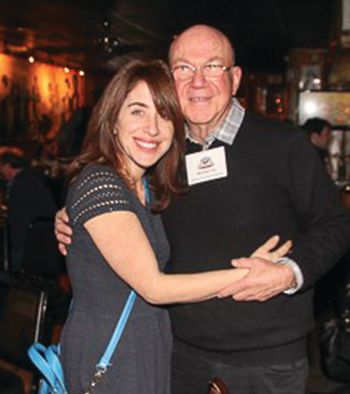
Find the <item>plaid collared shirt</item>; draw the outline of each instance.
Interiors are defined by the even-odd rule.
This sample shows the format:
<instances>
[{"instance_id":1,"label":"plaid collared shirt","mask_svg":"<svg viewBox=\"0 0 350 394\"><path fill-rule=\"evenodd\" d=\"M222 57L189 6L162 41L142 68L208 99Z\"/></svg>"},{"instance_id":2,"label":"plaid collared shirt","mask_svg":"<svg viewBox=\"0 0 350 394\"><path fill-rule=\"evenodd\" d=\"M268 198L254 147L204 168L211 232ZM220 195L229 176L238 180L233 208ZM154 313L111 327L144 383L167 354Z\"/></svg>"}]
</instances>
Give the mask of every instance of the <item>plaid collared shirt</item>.
<instances>
[{"instance_id":1,"label":"plaid collared shirt","mask_svg":"<svg viewBox=\"0 0 350 394\"><path fill-rule=\"evenodd\" d=\"M206 137L204 142L202 145L204 150L209 148L216 138L222 142L232 145L241 124L244 118L245 113L245 109L241 106L237 99L232 98L232 102L230 110L223 123L223 124L216 129ZM187 124L185 130L186 134L186 138L193 142L198 143L194 138L190 136L190 130Z\"/></svg>"}]
</instances>

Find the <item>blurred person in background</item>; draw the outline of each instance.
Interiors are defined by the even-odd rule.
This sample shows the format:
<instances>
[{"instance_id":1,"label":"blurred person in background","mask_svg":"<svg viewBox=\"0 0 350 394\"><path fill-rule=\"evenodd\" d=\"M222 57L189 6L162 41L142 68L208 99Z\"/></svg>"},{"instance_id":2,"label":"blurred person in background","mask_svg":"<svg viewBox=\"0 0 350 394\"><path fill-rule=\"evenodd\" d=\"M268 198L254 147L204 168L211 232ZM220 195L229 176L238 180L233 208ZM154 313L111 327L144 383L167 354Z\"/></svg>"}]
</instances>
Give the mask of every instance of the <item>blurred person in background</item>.
<instances>
[{"instance_id":1,"label":"blurred person in background","mask_svg":"<svg viewBox=\"0 0 350 394\"><path fill-rule=\"evenodd\" d=\"M315 117L307 120L302 127L309 137L311 142L317 150L323 162L325 162L328 155L328 148L330 140L331 134L331 130L332 128L330 122L322 118Z\"/></svg>"},{"instance_id":2,"label":"blurred person in background","mask_svg":"<svg viewBox=\"0 0 350 394\"><path fill-rule=\"evenodd\" d=\"M0 173L7 183L7 202L8 210L7 216L9 229L10 245L10 270L14 272L21 271L23 260L23 256L26 240L26 235L30 224L41 218L50 219L54 217L57 208L52 195L44 180L36 170L30 167L30 161L25 155L23 151L17 148L8 147L8 148L3 147L0 151Z\"/></svg>"}]
</instances>

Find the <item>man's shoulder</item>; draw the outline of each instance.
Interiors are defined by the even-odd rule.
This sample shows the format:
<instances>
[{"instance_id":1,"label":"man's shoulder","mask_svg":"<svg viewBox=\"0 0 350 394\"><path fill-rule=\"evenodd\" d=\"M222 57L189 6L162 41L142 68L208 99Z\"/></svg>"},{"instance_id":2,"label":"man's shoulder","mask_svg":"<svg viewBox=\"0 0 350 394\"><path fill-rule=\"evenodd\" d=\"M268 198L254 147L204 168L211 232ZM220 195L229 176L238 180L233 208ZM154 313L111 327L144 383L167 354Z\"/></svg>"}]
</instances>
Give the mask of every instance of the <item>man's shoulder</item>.
<instances>
[{"instance_id":1,"label":"man's shoulder","mask_svg":"<svg viewBox=\"0 0 350 394\"><path fill-rule=\"evenodd\" d=\"M255 127L259 130L265 130L266 132L270 131L271 132L275 132L294 133L301 130L298 126L283 120L273 119L267 117L260 114L254 113L250 111L246 111L244 119L243 124L245 123Z\"/></svg>"},{"instance_id":2,"label":"man's shoulder","mask_svg":"<svg viewBox=\"0 0 350 394\"><path fill-rule=\"evenodd\" d=\"M278 141L282 141L287 142L296 137L301 136L301 138L304 138L304 132L297 126L284 121L273 119L268 118L265 116L248 111L247 111L243 122L241 126L245 133L250 134L248 135L266 139L272 139L277 142Z\"/></svg>"}]
</instances>

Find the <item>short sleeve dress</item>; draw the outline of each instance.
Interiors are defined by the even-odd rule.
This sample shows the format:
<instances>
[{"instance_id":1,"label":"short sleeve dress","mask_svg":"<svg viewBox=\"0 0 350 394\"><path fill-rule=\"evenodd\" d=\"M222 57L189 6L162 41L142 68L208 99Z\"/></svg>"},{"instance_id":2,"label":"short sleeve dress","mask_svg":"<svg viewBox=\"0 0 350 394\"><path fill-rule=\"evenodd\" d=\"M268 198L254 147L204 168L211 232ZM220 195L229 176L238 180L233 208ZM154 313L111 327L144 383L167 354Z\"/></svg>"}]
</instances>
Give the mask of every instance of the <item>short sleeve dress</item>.
<instances>
[{"instance_id":1,"label":"short sleeve dress","mask_svg":"<svg viewBox=\"0 0 350 394\"><path fill-rule=\"evenodd\" d=\"M96 365L105 349L130 291L129 286L112 270L99 251L83 226L86 221L98 215L113 211L131 211L136 214L144 229L162 269L169 257L169 248L160 216L152 213L148 207L144 207L112 168L102 165L90 165L85 168L71 186L67 198L67 208L73 230L72 244L68 247L67 266L73 289L73 304L62 333L61 342L62 360L68 392L74 394L81 394L89 387ZM170 369L171 331L168 313L165 307L150 305L138 296L117 349L111 360L111 365L95 389L94 394L129 393L127 394L170 394Z\"/></svg>"}]
</instances>

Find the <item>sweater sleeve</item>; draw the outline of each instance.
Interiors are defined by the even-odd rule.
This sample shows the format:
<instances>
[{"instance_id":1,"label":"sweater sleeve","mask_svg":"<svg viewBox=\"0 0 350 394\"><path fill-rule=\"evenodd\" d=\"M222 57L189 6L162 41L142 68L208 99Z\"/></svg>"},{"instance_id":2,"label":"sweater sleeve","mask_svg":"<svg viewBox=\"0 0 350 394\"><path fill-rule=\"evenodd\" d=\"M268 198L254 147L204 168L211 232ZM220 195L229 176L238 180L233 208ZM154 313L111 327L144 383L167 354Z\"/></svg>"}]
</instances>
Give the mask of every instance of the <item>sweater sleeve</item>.
<instances>
[{"instance_id":1,"label":"sweater sleeve","mask_svg":"<svg viewBox=\"0 0 350 394\"><path fill-rule=\"evenodd\" d=\"M350 245L350 216L340 202L338 190L328 175L314 148L301 132L295 132L292 137L288 147L288 153L286 157L287 175L292 201L299 227L299 237L294 242L294 247L289 257L298 264L303 274L304 282L302 289L311 286L344 255Z\"/></svg>"}]
</instances>

